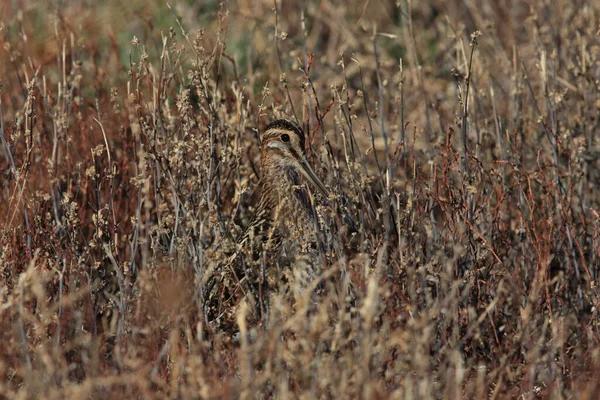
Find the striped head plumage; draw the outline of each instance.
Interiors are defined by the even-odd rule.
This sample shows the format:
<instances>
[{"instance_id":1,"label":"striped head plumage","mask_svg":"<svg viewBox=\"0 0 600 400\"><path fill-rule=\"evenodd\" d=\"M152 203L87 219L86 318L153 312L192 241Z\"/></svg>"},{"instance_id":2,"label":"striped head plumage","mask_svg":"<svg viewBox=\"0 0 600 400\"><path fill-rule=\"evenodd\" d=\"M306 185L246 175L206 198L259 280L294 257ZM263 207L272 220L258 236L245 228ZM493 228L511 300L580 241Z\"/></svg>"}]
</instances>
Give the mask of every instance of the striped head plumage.
<instances>
[{"instance_id":1,"label":"striped head plumage","mask_svg":"<svg viewBox=\"0 0 600 400\"><path fill-rule=\"evenodd\" d=\"M292 181L292 185L299 185L299 180L295 175L300 174L324 196L328 197L329 193L322 182L315 174L307 160L305 153L305 135L299 126L288 120L278 119L269 124L266 128L262 138L261 159L261 187L263 192L278 191L280 196L291 193L290 188L285 185L285 181Z\"/></svg>"}]
</instances>

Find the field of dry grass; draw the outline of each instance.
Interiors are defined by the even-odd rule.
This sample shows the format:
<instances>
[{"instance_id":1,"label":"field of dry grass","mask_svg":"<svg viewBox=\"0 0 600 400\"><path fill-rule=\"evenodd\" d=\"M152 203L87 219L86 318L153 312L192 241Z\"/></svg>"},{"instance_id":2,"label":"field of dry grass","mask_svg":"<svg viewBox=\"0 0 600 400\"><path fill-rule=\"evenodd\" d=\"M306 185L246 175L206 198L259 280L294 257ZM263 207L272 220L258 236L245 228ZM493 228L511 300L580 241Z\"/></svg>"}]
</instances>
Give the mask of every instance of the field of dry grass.
<instances>
[{"instance_id":1,"label":"field of dry grass","mask_svg":"<svg viewBox=\"0 0 600 400\"><path fill-rule=\"evenodd\" d=\"M511 398L594 399L600 392L600 287L600 3L577 0L434 0L422 1L314 0L307 3L269 0L189 1L14 1L0 4L0 399L51 399L348 398ZM310 163L334 195L322 204L325 222L331 231L321 294L272 292L268 320L258 312L253 295L225 275L228 258L253 214L260 167L260 135L267 123L282 116L299 122L306 133ZM351 233L338 212L343 206L359 227Z\"/></svg>"}]
</instances>

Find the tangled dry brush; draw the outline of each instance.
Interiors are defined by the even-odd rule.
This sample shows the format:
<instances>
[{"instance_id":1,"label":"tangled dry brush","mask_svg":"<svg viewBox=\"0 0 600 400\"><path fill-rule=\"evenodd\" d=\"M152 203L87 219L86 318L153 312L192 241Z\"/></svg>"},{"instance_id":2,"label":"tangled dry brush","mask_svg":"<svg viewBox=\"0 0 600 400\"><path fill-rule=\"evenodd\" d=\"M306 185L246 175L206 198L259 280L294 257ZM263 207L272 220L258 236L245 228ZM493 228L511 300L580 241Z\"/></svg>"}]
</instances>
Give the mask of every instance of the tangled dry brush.
<instances>
[{"instance_id":1,"label":"tangled dry brush","mask_svg":"<svg viewBox=\"0 0 600 400\"><path fill-rule=\"evenodd\" d=\"M0 5L1 78L0 281L0 398L388 398L595 398L599 383L600 161L600 3L583 1L493 1L484 0L272 2L268 0L189 2L134 1L125 5L115 0L103 2L6 2ZM259 176L260 133L266 124L279 116L299 121L306 133L311 165L334 195L322 202L324 223L331 229L322 294L292 296L283 291L271 294L269 320L258 314L250 292L224 272L237 241L252 217ZM345 209L358 226L358 233L348 229L338 209Z\"/></svg>"}]
</instances>

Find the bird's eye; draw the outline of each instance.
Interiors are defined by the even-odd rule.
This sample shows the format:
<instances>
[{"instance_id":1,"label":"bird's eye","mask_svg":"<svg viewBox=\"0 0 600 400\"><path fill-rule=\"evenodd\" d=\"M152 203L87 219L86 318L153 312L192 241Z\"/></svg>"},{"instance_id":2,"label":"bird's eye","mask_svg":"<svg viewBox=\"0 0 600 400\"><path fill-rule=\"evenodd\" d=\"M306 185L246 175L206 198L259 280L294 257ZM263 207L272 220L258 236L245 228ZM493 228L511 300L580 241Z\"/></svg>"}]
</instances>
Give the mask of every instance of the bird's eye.
<instances>
[{"instance_id":1,"label":"bird's eye","mask_svg":"<svg viewBox=\"0 0 600 400\"><path fill-rule=\"evenodd\" d=\"M287 134L282 134L281 137L282 142L289 142L290 140L290 136Z\"/></svg>"}]
</instances>

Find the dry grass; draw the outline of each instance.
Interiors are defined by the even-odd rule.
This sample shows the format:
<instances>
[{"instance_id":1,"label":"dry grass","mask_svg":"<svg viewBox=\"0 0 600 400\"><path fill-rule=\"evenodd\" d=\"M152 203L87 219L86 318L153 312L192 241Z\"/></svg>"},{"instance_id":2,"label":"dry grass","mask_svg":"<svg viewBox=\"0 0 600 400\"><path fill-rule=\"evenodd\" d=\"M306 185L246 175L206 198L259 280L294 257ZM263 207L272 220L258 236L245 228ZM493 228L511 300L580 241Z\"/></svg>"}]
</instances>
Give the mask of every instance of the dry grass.
<instances>
[{"instance_id":1,"label":"dry grass","mask_svg":"<svg viewBox=\"0 0 600 400\"><path fill-rule=\"evenodd\" d=\"M600 2L494 1L490 0L372 1L323 0L306 3L261 1L173 2L171 11L162 1L70 2L11 1L0 4L1 78L0 283L0 398L335 398L593 398L598 390L599 357L600 187ZM253 195L258 180L259 132L270 120L282 116L298 120L308 132L312 165L337 197L324 206L326 222L333 231L327 263L325 293L313 302L308 291L302 296L272 293L270 321L257 315L249 294L206 308L207 281L224 276L223 266L252 215ZM360 229L352 236L334 205L345 205ZM237 283L221 281L216 290L230 293Z\"/></svg>"}]
</instances>

